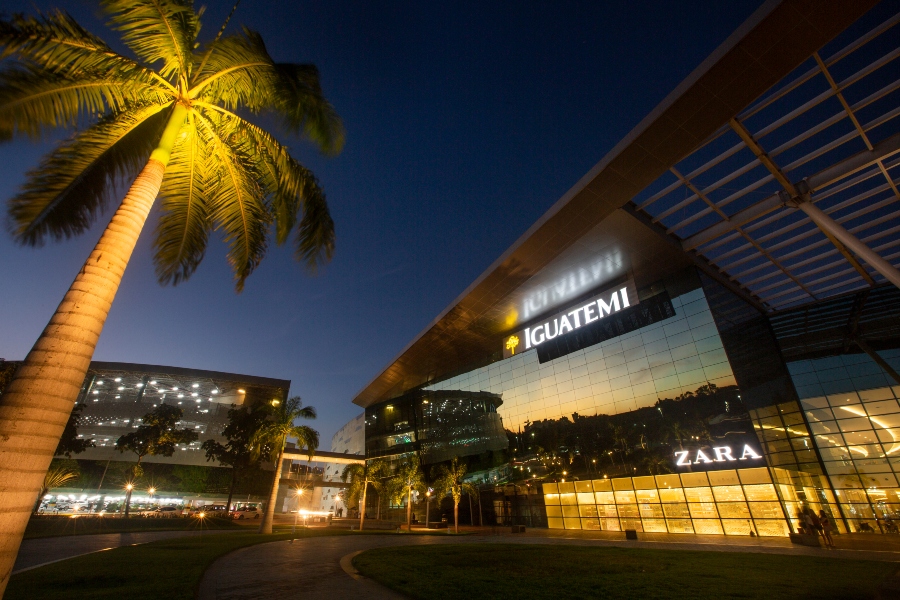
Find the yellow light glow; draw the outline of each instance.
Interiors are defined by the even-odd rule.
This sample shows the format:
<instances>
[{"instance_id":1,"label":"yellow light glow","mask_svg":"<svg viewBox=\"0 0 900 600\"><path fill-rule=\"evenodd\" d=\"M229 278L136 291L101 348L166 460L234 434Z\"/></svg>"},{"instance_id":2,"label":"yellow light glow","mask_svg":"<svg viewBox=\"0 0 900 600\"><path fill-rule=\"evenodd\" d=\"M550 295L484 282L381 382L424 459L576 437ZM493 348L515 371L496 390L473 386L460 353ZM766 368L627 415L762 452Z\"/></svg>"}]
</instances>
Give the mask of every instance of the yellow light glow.
<instances>
[{"instance_id":1,"label":"yellow light glow","mask_svg":"<svg viewBox=\"0 0 900 600\"><path fill-rule=\"evenodd\" d=\"M243 394L244 394L247 392L243 389L237 389L238 393Z\"/></svg>"},{"instance_id":2,"label":"yellow light glow","mask_svg":"<svg viewBox=\"0 0 900 600\"><path fill-rule=\"evenodd\" d=\"M515 352L515 348L519 345L520 341L517 336L514 335L507 339L506 347L513 355Z\"/></svg>"},{"instance_id":3,"label":"yellow light glow","mask_svg":"<svg viewBox=\"0 0 900 600\"><path fill-rule=\"evenodd\" d=\"M125 486L126 490L130 491L133 489L133 485L130 483L129 483Z\"/></svg>"},{"instance_id":4,"label":"yellow light glow","mask_svg":"<svg viewBox=\"0 0 900 600\"><path fill-rule=\"evenodd\" d=\"M205 513L206 512L200 512L198 515L198 517L202 519L206 516Z\"/></svg>"}]
</instances>

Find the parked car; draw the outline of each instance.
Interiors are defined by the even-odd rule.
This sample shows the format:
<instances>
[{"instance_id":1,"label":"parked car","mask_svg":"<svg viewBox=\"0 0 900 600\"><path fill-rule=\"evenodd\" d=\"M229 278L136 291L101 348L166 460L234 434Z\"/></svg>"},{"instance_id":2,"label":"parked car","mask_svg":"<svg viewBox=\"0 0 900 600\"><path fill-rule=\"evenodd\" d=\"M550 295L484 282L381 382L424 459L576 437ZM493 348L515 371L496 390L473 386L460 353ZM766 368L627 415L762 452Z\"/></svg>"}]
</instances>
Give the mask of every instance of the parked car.
<instances>
[{"instance_id":1,"label":"parked car","mask_svg":"<svg viewBox=\"0 0 900 600\"><path fill-rule=\"evenodd\" d=\"M154 518L173 518L181 515L181 510L175 506L163 506L151 510L143 511L142 516Z\"/></svg>"},{"instance_id":2,"label":"parked car","mask_svg":"<svg viewBox=\"0 0 900 600\"><path fill-rule=\"evenodd\" d=\"M200 513L203 513L205 518L216 517L220 518L226 516L226 507L223 505L199 505L185 510L185 516L199 517Z\"/></svg>"},{"instance_id":3,"label":"parked car","mask_svg":"<svg viewBox=\"0 0 900 600\"><path fill-rule=\"evenodd\" d=\"M261 516L261 511L257 507L253 506L249 506L236 509L233 513L233 519L243 519L248 518L259 519Z\"/></svg>"}]
</instances>

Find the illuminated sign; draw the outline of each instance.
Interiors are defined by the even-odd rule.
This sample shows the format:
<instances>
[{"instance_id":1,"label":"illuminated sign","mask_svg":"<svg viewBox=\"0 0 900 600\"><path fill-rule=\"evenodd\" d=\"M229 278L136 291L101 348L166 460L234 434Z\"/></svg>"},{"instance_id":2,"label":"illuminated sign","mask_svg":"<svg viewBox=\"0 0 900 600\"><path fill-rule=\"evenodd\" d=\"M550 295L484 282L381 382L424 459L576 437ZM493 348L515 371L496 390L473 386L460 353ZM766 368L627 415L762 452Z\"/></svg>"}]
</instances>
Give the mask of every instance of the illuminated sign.
<instances>
[{"instance_id":1,"label":"illuminated sign","mask_svg":"<svg viewBox=\"0 0 900 600\"><path fill-rule=\"evenodd\" d=\"M590 324L637 304L637 293L634 281L629 279L625 284L612 290L608 290L582 303L572 310L556 314L545 321L524 329L505 338L503 350L504 358L513 356L518 346L525 345L519 351L535 348L546 342Z\"/></svg>"},{"instance_id":2,"label":"illuminated sign","mask_svg":"<svg viewBox=\"0 0 900 600\"><path fill-rule=\"evenodd\" d=\"M744 460L757 460L763 457L759 454L748 445L744 445L741 456L735 458L731 446L726 446L712 447L712 458L701 449L694 451L675 451L676 466L686 466L727 462L734 462ZM694 454L692 462L690 454Z\"/></svg>"}]
</instances>

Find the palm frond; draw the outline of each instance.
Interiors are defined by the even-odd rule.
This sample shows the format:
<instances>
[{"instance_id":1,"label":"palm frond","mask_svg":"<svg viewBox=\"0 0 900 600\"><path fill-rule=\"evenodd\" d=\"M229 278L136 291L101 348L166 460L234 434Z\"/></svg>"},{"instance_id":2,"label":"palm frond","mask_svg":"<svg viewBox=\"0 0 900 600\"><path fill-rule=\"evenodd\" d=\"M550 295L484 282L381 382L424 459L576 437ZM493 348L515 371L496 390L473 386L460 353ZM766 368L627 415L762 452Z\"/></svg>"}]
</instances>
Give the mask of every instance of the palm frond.
<instances>
[{"instance_id":1,"label":"palm frond","mask_svg":"<svg viewBox=\"0 0 900 600\"><path fill-rule=\"evenodd\" d=\"M154 259L157 277L160 283L176 285L190 277L204 257L210 228L206 193L209 188L209 178L206 167L208 163L204 156L210 145L210 139L202 140L192 112L173 149L160 192L162 199L162 212L156 231L154 245L155 250Z\"/></svg>"},{"instance_id":2,"label":"palm frond","mask_svg":"<svg viewBox=\"0 0 900 600\"><path fill-rule=\"evenodd\" d=\"M122 33L122 41L142 60L151 65L158 61L163 61L158 73L170 80L174 75L185 82L190 75L193 48L200 25L198 13L194 11L192 0L103 0L102 5L109 18L111 27Z\"/></svg>"},{"instance_id":3,"label":"palm frond","mask_svg":"<svg viewBox=\"0 0 900 600\"><path fill-rule=\"evenodd\" d=\"M0 59L15 56L47 71L71 76L77 72L101 73L106 72L116 72L124 76L141 78L147 81L151 80L175 93L171 84L151 70L113 51L103 40L86 30L69 15L61 11L54 10L31 17L16 14L9 20L0 19Z\"/></svg>"},{"instance_id":4,"label":"palm frond","mask_svg":"<svg viewBox=\"0 0 900 600\"><path fill-rule=\"evenodd\" d=\"M243 107L255 112L269 111L277 115L288 132L305 136L317 144L322 151L329 154L337 154L344 144L344 131L340 119L332 105L325 98L320 85L318 70L312 65L277 64L271 59L260 34L245 28L242 32L223 37L212 44L208 52L208 58L198 75L199 82L191 90L191 98L220 104L229 109Z\"/></svg>"},{"instance_id":5,"label":"palm frond","mask_svg":"<svg viewBox=\"0 0 900 600\"><path fill-rule=\"evenodd\" d=\"M253 150L246 140L232 139L222 121L197 113L197 120L210 136L207 169L216 182L209 190L209 205L210 215L217 229L222 229L229 247L228 260L235 274L237 292L242 291L245 280L258 265L265 253L267 245L267 230L271 220L268 208L264 202L264 194L257 182L259 176L251 158Z\"/></svg>"},{"instance_id":6,"label":"palm frond","mask_svg":"<svg viewBox=\"0 0 900 600\"><path fill-rule=\"evenodd\" d=\"M27 245L41 245L48 236L57 240L70 237L87 230L113 192L116 179L132 180L145 164L165 124L168 113L160 104L130 109L108 117L60 145L44 159L38 167L27 174L27 179L20 193L8 202L9 229L17 242Z\"/></svg>"},{"instance_id":7,"label":"palm frond","mask_svg":"<svg viewBox=\"0 0 900 600\"><path fill-rule=\"evenodd\" d=\"M76 125L80 117L87 116L93 117L121 110L130 105L156 103L163 104L171 101L172 94L165 88L115 72L91 74L81 73L72 78L62 74L53 73L32 65L16 65L0 71L0 139L9 139L18 134L39 137L44 129Z\"/></svg>"},{"instance_id":8,"label":"palm frond","mask_svg":"<svg viewBox=\"0 0 900 600\"><path fill-rule=\"evenodd\" d=\"M319 442L319 433L314 429L304 425L296 426L292 429L291 436L297 438L299 447L306 447L310 453L310 456L318 448Z\"/></svg>"},{"instance_id":9,"label":"palm frond","mask_svg":"<svg viewBox=\"0 0 900 600\"><path fill-rule=\"evenodd\" d=\"M312 271L332 258L334 247L334 224L330 216L324 194L315 176L292 157L286 147L278 142L271 134L225 109L201 101L194 104L198 109L211 111L227 121L233 137L248 138L255 150L250 154L259 174L259 183L268 199L275 224L276 243L280 245L286 242L300 217L300 224L297 228L295 257Z\"/></svg>"}]
</instances>

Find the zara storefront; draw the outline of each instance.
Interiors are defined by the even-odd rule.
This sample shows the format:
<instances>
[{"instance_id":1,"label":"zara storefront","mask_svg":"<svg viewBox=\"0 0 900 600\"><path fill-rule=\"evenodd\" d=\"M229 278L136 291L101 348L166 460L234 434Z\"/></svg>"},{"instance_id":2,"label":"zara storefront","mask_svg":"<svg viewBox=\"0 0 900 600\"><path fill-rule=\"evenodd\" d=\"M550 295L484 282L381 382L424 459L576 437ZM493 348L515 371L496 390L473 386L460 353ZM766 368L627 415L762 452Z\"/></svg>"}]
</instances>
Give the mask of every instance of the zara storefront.
<instances>
[{"instance_id":1,"label":"zara storefront","mask_svg":"<svg viewBox=\"0 0 900 600\"><path fill-rule=\"evenodd\" d=\"M799 529L804 513L824 513L839 531L896 532L900 517L900 274L900 216L895 195L900 171L900 94L887 66L900 58L899 18L888 3L840 2L828 12L790 1L766 3L431 324L353 400L366 409L367 452L419 452L430 431L413 423L428 405L428 418L440 420L432 398L490 397L491 428L499 417L506 434L509 482L527 496L528 523L556 528L738 535L783 536ZM488 437L474 434L448 446L461 456L500 451L495 428ZM375 423L401 402L413 408L387 425ZM500 504L486 518L519 519ZM782 26L786 18L809 34L798 38Z\"/></svg>"}]
</instances>

